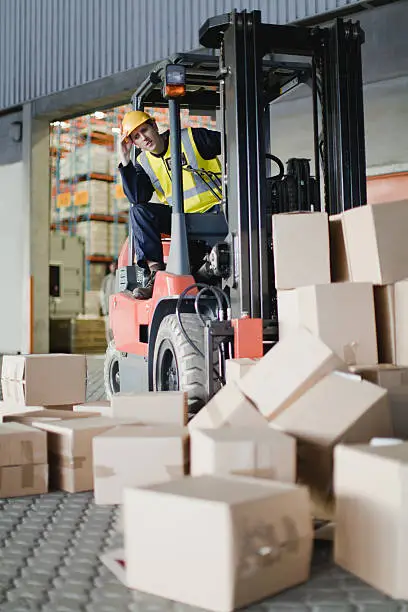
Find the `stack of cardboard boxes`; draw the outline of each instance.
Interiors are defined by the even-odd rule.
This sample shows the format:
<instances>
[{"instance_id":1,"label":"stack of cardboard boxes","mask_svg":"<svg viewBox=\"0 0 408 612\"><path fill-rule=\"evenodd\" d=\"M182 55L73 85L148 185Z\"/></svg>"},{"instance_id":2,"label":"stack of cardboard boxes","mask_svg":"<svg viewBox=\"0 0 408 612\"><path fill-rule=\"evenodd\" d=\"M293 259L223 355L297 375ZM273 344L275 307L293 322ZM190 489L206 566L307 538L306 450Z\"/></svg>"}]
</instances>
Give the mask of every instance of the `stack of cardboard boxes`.
<instances>
[{"instance_id":1,"label":"stack of cardboard boxes","mask_svg":"<svg viewBox=\"0 0 408 612\"><path fill-rule=\"evenodd\" d=\"M335 521L335 561L392 597L408 597L404 579L406 474L408 462L408 444L394 438L408 439L408 358L404 357L408 340L403 336L408 316L403 308L408 274L408 244L401 239L408 224L408 206L398 203L349 211L330 220L323 212L280 215L273 218L273 239L281 341L260 359L228 360L226 384L188 424L186 395L181 392L130 395L120 393L109 402L85 403L84 380L74 402L71 394L49 394L35 386L42 357L16 358L5 359L3 375L8 401L0 410L5 427L20 428L48 436L48 459L51 486L72 492L94 488L96 504L123 504L124 551L114 551L104 558L129 587L200 607L225 612L248 604L308 580L313 542L313 517ZM46 455L30 453L0 457L2 469L20 469L20 495L25 467L46 469ZM49 386L71 387L77 371L71 366L54 372ZM16 400L35 405L18 411Z\"/></svg>"}]
</instances>

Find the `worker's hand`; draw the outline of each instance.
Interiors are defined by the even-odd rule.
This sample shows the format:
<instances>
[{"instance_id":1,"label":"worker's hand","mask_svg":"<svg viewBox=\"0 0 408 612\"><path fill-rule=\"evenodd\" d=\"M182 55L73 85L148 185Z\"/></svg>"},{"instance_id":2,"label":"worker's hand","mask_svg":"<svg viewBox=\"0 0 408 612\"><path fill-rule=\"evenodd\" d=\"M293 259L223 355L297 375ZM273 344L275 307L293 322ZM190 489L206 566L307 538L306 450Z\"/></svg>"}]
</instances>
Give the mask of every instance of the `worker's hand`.
<instances>
[{"instance_id":1,"label":"worker's hand","mask_svg":"<svg viewBox=\"0 0 408 612\"><path fill-rule=\"evenodd\" d=\"M119 159L123 166L127 166L129 164L130 160L132 145L132 141L128 138L126 138L126 139L119 143L119 145L118 149Z\"/></svg>"}]
</instances>

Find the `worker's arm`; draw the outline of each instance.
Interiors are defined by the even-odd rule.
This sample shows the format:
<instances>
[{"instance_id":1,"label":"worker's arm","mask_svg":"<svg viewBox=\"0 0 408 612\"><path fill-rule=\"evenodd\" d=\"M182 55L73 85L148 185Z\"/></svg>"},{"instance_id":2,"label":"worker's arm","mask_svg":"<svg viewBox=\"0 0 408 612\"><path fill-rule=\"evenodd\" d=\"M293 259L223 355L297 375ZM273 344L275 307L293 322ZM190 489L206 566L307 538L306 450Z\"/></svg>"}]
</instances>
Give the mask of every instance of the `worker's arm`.
<instances>
[{"instance_id":1,"label":"worker's arm","mask_svg":"<svg viewBox=\"0 0 408 612\"><path fill-rule=\"evenodd\" d=\"M136 162L134 166L131 160L127 165L119 164L119 170L121 175L123 188L125 194L131 204L145 203L149 202L153 194L154 190L150 179L140 164Z\"/></svg>"},{"instance_id":2,"label":"worker's arm","mask_svg":"<svg viewBox=\"0 0 408 612\"><path fill-rule=\"evenodd\" d=\"M206 129L207 128L192 128L192 134L199 153L203 159L209 160L214 158L221 154L221 136L220 132Z\"/></svg>"},{"instance_id":3,"label":"worker's arm","mask_svg":"<svg viewBox=\"0 0 408 612\"><path fill-rule=\"evenodd\" d=\"M132 142L128 139L119 143L118 153L120 161L119 168L122 180L123 190L126 196L131 204L146 203L150 201L154 191L152 184L149 177L140 164L136 163L134 165L131 160Z\"/></svg>"}]
</instances>

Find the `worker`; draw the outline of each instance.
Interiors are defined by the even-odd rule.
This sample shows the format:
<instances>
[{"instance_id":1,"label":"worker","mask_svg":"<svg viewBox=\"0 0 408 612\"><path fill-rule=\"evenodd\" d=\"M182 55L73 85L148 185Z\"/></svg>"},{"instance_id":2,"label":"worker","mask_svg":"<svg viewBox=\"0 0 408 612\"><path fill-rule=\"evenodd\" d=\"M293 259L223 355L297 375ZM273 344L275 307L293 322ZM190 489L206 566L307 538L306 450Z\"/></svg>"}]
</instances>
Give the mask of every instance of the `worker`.
<instances>
[{"instance_id":1,"label":"worker","mask_svg":"<svg viewBox=\"0 0 408 612\"><path fill-rule=\"evenodd\" d=\"M100 302L102 313L104 317L105 321L105 327L106 341L108 345L112 339L112 335L109 322L109 299L112 294L116 293L116 279L117 261L113 260L109 265L108 272L103 279L100 290Z\"/></svg>"},{"instance_id":2,"label":"worker","mask_svg":"<svg viewBox=\"0 0 408 612\"><path fill-rule=\"evenodd\" d=\"M121 174L124 192L131 203L130 218L134 238L136 261L139 266L146 269L148 277L144 287L135 289L133 293L134 297L145 300L152 296L156 272L164 269L161 234L171 234L171 159L169 131L160 132L156 122L149 114L141 111L130 111L123 117L119 169ZM218 156L221 152L221 136L219 132L201 128L188 128L181 130L184 208L185 213L218 213L220 209L221 192L219 176L221 168ZM130 158L133 144L140 152L134 165ZM149 202L155 192L159 203Z\"/></svg>"}]
</instances>

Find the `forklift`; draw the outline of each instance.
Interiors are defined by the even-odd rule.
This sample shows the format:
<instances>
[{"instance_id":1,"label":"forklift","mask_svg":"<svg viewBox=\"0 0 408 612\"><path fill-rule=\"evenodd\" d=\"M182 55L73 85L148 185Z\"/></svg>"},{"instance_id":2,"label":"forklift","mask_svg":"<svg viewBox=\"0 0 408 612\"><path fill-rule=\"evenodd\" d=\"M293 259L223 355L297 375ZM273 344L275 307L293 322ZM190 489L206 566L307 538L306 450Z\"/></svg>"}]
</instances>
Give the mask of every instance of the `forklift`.
<instances>
[{"instance_id":1,"label":"forklift","mask_svg":"<svg viewBox=\"0 0 408 612\"><path fill-rule=\"evenodd\" d=\"M107 350L105 362L105 386L108 397L120 392L165 391L183 390L188 393L190 414L196 413L225 382L225 363L228 358L261 358L278 340L278 318L273 263L272 214L285 212L320 211L335 214L366 203L366 171L361 51L364 35L359 23L338 19L328 27L310 27L262 23L260 10L227 13L208 19L200 29L200 44L209 50L208 54L177 54L160 63L138 88L132 99L134 110L142 110L147 106L169 108L172 187L172 229L170 242L163 238L164 253L168 255L166 269L157 273L152 299L136 300L131 291L144 283L144 273L134 263L134 251L131 233L120 254L117 275L117 293L111 297L110 318L113 340ZM313 177L309 160L292 158L285 164L270 151L271 106L301 85L310 86L312 95L314 164ZM193 113L218 111L222 145L222 170L220 175L205 176L200 169L182 167L180 111L183 107ZM183 172L194 172L219 195L220 214L185 214L183 206Z\"/></svg>"}]
</instances>

